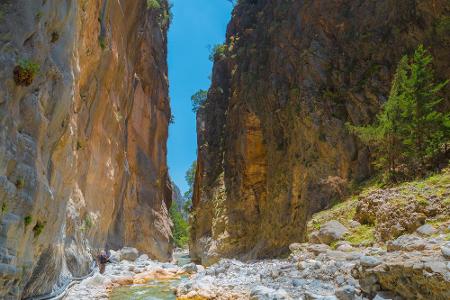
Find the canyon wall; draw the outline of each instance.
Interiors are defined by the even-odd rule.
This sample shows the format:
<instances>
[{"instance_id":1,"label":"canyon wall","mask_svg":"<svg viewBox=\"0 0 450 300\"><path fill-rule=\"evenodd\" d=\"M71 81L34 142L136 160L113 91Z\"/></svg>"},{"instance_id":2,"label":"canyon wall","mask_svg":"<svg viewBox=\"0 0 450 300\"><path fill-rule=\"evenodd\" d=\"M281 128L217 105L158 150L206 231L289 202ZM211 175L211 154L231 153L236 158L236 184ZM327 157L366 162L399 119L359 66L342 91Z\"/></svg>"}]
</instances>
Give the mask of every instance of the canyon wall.
<instances>
[{"instance_id":1,"label":"canyon wall","mask_svg":"<svg viewBox=\"0 0 450 300\"><path fill-rule=\"evenodd\" d=\"M450 3L446 0L401 1L391 0L372 1L368 0L242 0L236 5L227 32L226 43L216 51L212 82L206 102L197 114L198 140L198 161L191 221L191 254L194 260L209 264L221 257L258 258L284 254L290 243L304 241L307 218L313 213L326 208L340 200L352 187L371 175L369 151L347 132L345 123L366 124L373 120L382 103L386 101L395 68L402 55L409 54L421 43L430 48L435 60L434 64L439 78L450 78Z\"/></svg>"},{"instance_id":2,"label":"canyon wall","mask_svg":"<svg viewBox=\"0 0 450 300\"><path fill-rule=\"evenodd\" d=\"M71 0L2 0L0 6L0 228L0 299L13 299L48 293L68 279L85 275L89 272L92 256L105 247L113 249L125 246L134 246L154 259L169 260L171 256L172 240L168 210L171 200L171 191L166 162L166 143L170 116L166 56L166 33L169 21L168 4L165 0L158 1L160 7L149 7L147 1Z\"/></svg>"}]
</instances>

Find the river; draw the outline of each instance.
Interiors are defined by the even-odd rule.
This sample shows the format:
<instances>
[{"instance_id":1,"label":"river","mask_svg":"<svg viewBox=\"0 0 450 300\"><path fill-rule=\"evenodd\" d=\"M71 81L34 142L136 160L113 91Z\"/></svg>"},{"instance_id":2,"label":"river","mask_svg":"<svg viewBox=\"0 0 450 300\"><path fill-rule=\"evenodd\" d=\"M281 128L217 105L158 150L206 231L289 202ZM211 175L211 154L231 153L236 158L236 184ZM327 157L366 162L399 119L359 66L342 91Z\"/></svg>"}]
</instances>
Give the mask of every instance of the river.
<instances>
[{"instance_id":1,"label":"river","mask_svg":"<svg viewBox=\"0 0 450 300\"><path fill-rule=\"evenodd\" d=\"M186 276L177 279L163 280L153 280L147 283L143 284L136 284L128 286L124 286L114 289L111 294L110 297L111 300L175 300L176 298L174 291L176 287L182 280L186 280ZM191 261L189 255L184 252L174 252L174 258L176 259L179 266L183 266Z\"/></svg>"}]
</instances>

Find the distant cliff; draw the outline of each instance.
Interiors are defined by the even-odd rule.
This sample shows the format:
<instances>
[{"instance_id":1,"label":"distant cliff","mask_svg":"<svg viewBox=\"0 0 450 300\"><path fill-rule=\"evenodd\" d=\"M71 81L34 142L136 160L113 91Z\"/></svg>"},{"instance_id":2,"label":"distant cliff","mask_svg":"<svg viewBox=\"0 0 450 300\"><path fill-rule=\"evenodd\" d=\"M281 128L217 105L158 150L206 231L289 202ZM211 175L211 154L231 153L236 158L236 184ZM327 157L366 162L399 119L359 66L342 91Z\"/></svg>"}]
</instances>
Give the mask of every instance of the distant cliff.
<instances>
[{"instance_id":1,"label":"distant cliff","mask_svg":"<svg viewBox=\"0 0 450 300\"><path fill-rule=\"evenodd\" d=\"M168 214L172 193L166 167L166 144L170 111L168 97L166 34L169 18L166 0L159 0L159 7L148 7L146 1L61 1L53 0L43 1L8 0L0 2L0 204L2 208L0 218L0 298L12 299L48 293L57 284L72 276L81 276L87 273L94 254L104 247L132 246L154 258L167 261L171 256L171 232Z\"/></svg>"},{"instance_id":2,"label":"distant cliff","mask_svg":"<svg viewBox=\"0 0 450 300\"><path fill-rule=\"evenodd\" d=\"M178 186L172 181L171 180L172 196L172 203L176 203L176 208L179 213L183 216L183 218L187 220L188 217L186 212L184 209L184 205L185 207L186 200L181 193L181 192Z\"/></svg>"},{"instance_id":3,"label":"distant cliff","mask_svg":"<svg viewBox=\"0 0 450 300\"><path fill-rule=\"evenodd\" d=\"M226 44L216 49L212 83L207 100L197 114L198 142L198 162L191 222L191 254L195 260L209 264L221 257L255 258L278 255L286 252L290 243L304 241L307 218L313 213L328 207L347 194L352 185L368 177L371 173L368 150L346 131L345 123L364 124L371 122L388 95L391 80L397 64L402 55L409 53L421 42L430 47L435 60L435 67L440 78L450 78L450 4L447 0L425 1L408 0L404 1L384 0L377 1L283 0L245 0L236 5L228 28Z\"/></svg>"}]
</instances>

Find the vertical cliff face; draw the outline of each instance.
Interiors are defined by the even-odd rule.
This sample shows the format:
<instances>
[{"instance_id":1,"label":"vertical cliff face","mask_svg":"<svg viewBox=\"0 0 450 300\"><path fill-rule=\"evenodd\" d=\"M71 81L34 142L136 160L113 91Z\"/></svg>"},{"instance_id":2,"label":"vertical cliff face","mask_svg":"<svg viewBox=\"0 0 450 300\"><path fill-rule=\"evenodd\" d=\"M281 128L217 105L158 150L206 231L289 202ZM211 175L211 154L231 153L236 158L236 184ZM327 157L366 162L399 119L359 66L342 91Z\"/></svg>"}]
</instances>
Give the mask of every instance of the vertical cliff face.
<instances>
[{"instance_id":1,"label":"vertical cliff face","mask_svg":"<svg viewBox=\"0 0 450 300\"><path fill-rule=\"evenodd\" d=\"M401 1L387 0L377 1L323 0L289 1L250 0L238 2L228 28L226 46L216 53L212 84L205 104L197 115L198 139L198 165L193 203L191 253L196 260L211 263L221 256L250 258L276 255L284 252L290 243L304 240L306 221L310 214L325 208L346 194L351 185L370 175L369 152L347 132L345 123L364 124L372 121L381 104L386 100L394 70L401 56L412 51L421 42L430 48L434 56L437 73L442 78L450 78L449 26L450 4L446 0L426 1Z\"/></svg>"},{"instance_id":2,"label":"vertical cliff face","mask_svg":"<svg viewBox=\"0 0 450 300\"><path fill-rule=\"evenodd\" d=\"M166 58L166 32L169 20L166 1L159 1L162 8L148 8L146 1L72 0L22 1L5 0L0 3L0 228L0 298L17 298L46 293L69 277L86 275L97 248L132 246L154 258L167 261L171 255L171 232L168 214L171 192L166 163L166 142L170 115Z\"/></svg>"}]
</instances>

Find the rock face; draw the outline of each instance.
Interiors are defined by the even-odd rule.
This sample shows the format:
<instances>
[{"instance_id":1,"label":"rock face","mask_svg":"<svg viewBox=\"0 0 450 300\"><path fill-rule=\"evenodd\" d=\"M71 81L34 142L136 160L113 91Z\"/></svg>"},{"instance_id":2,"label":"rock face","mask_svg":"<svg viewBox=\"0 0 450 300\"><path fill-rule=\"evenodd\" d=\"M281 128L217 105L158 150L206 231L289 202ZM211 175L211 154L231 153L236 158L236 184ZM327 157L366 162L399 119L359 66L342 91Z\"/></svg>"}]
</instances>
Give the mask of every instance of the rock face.
<instances>
[{"instance_id":1,"label":"rock face","mask_svg":"<svg viewBox=\"0 0 450 300\"><path fill-rule=\"evenodd\" d=\"M56 1L17 1L8 0L0 2L0 216L0 299L12 299L47 293L70 277L86 275L97 248L132 246L154 258L167 261L171 255L171 233L167 207L170 205L171 193L166 164L166 143L170 113L169 107L166 57L167 3L161 0L162 9L147 9L145 1Z\"/></svg>"},{"instance_id":2,"label":"rock face","mask_svg":"<svg viewBox=\"0 0 450 300\"><path fill-rule=\"evenodd\" d=\"M357 142L347 131L344 123L363 124L371 121L388 94L393 73L401 56L412 52L420 42L431 48L438 76L442 78L450 78L449 28L446 24L450 14L450 6L447 0L425 1L368 1L339 1L317 0L295 1L248 0L238 2L228 28L226 45L219 48L215 56L212 85L206 102L197 114L198 140L198 161L193 203L191 254L195 260L210 263L217 261L218 257L235 257L250 258L271 256L286 252L289 243L304 240L307 216L325 208L345 195L350 183L364 178L370 174L368 150Z\"/></svg>"},{"instance_id":3,"label":"rock face","mask_svg":"<svg viewBox=\"0 0 450 300\"><path fill-rule=\"evenodd\" d=\"M188 216L184 208L186 200L182 195L180 190L178 186L172 181L171 182L172 196L172 200L175 204L176 202L176 208L187 221L188 217Z\"/></svg>"}]
</instances>

